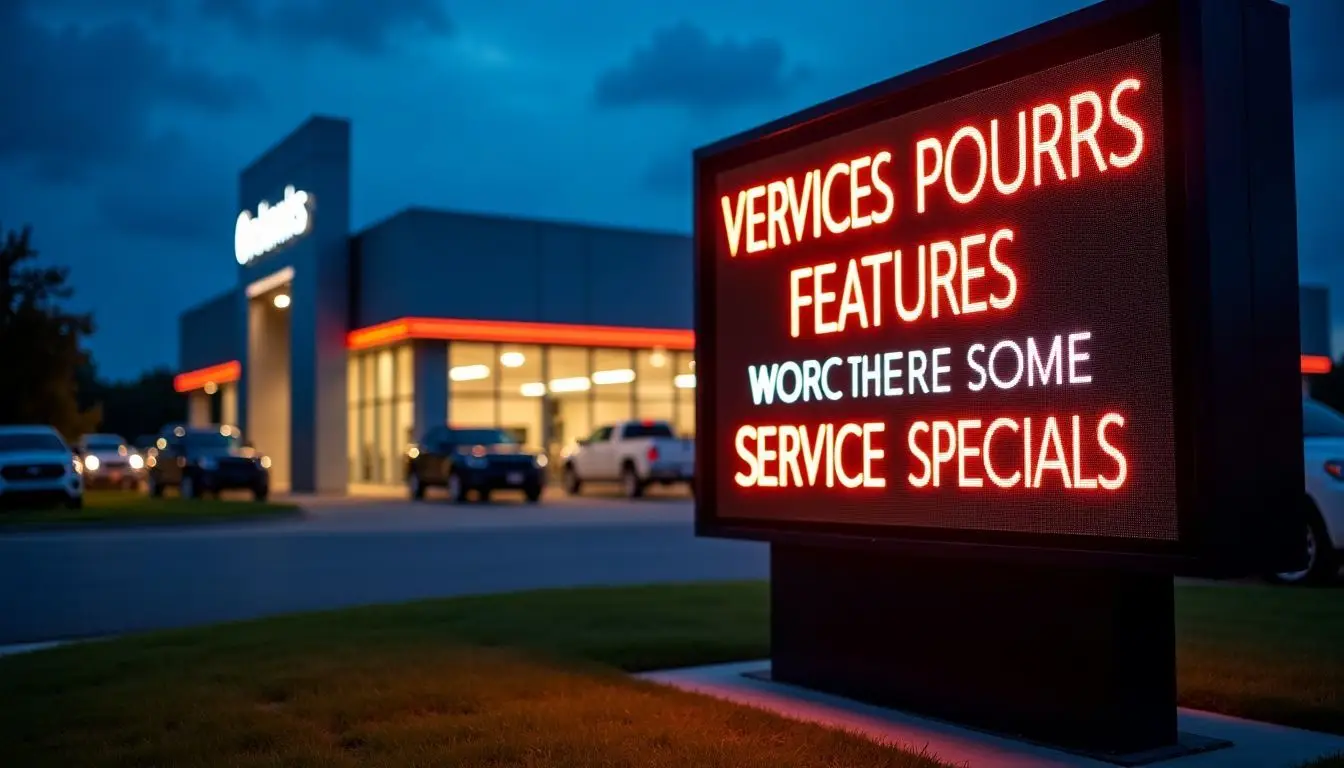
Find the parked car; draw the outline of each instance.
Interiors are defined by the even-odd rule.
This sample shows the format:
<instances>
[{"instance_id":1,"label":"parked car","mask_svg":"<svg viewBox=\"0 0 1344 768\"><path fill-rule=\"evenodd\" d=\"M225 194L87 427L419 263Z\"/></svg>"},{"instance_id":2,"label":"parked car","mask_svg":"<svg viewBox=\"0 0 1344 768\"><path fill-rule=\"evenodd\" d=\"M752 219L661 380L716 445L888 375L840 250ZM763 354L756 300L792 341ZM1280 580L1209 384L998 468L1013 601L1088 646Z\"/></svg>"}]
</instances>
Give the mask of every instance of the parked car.
<instances>
[{"instance_id":1,"label":"parked car","mask_svg":"<svg viewBox=\"0 0 1344 768\"><path fill-rule=\"evenodd\" d=\"M68 508L79 508L83 506L84 490L81 464L72 449L56 431L49 426L33 425L29 426L0 426L0 504L10 507L63 505Z\"/></svg>"},{"instance_id":2,"label":"parked car","mask_svg":"<svg viewBox=\"0 0 1344 768\"><path fill-rule=\"evenodd\" d=\"M566 452L563 468L563 484L568 493L577 495L585 484L595 482L619 482L623 492L629 498L640 497L651 482L666 485L683 482L694 490L694 444L690 438L677 438L669 422L654 420L632 420L601 427Z\"/></svg>"},{"instance_id":3,"label":"parked car","mask_svg":"<svg viewBox=\"0 0 1344 768\"><path fill-rule=\"evenodd\" d=\"M481 501L488 501L493 491L502 490L520 490L528 502L537 502L541 497L545 481L546 455L525 450L512 435L501 429L465 429L440 426L429 429L419 443L409 448L407 453L406 478L410 497L421 500L430 487L444 487L453 501L462 503L473 491Z\"/></svg>"},{"instance_id":4,"label":"parked car","mask_svg":"<svg viewBox=\"0 0 1344 768\"><path fill-rule=\"evenodd\" d=\"M166 488L177 487L182 498L194 498L204 494L216 495L225 490L249 490L257 501L264 501L268 497L270 485L269 479L270 459L245 442L237 428L215 425L204 427L174 426L157 440L153 455L147 462L147 487L151 496L161 496Z\"/></svg>"},{"instance_id":5,"label":"parked car","mask_svg":"<svg viewBox=\"0 0 1344 768\"><path fill-rule=\"evenodd\" d=\"M1344 415L1314 400L1305 399L1303 405L1303 425L1306 497L1302 513L1302 545L1305 555L1302 570L1272 574L1273 581L1290 584L1323 582L1337 577L1344 550Z\"/></svg>"},{"instance_id":6,"label":"parked car","mask_svg":"<svg viewBox=\"0 0 1344 768\"><path fill-rule=\"evenodd\" d=\"M75 451L81 460L85 488L111 487L130 490L138 487L143 478L144 460L121 436L113 434L86 434L77 441Z\"/></svg>"}]
</instances>

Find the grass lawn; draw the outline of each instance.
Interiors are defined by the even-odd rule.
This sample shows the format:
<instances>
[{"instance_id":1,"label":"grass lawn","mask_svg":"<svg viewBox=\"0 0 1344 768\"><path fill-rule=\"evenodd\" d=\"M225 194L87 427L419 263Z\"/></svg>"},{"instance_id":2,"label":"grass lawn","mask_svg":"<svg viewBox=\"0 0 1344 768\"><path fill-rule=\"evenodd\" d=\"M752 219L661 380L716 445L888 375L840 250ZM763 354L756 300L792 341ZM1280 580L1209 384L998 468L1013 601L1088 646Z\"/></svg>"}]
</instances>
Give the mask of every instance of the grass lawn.
<instances>
[{"instance_id":1,"label":"grass lawn","mask_svg":"<svg viewBox=\"0 0 1344 768\"><path fill-rule=\"evenodd\" d=\"M738 768L820 765L933 766L931 759L887 749L848 735L633 680L622 673L767 656L768 589L761 582L539 592L373 607L147 635L0 659L0 765L55 766L191 765L196 766L508 765L539 766L720 766ZM1182 587L1178 592L1181 703L1344 734L1344 592L1258 588Z\"/></svg>"},{"instance_id":2,"label":"grass lawn","mask_svg":"<svg viewBox=\"0 0 1344 768\"><path fill-rule=\"evenodd\" d=\"M623 671L760 656L766 644L767 591L759 584L572 591L461 599L280 618L210 629L177 631L0 659L0 766L355 766L718 766L736 768L831 765L936 766L931 760L881 747L866 740L630 679Z\"/></svg>"},{"instance_id":3,"label":"grass lawn","mask_svg":"<svg viewBox=\"0 0 1344 768\"><path fill-rule=\"evenodd\" d=\"M197 522L271 517L298 513L297 507L291 504L252 501L250 497L185 499L174 496L152 498L143 493L128 491L87 491L82 509L55 508L32 510L0 510L0 531L27 527L134 524L188 524Z\"/></svg>"},{"instance_id":4,"label":"grass lawn","mask_svg":"<svg viewBox=\"0 0 1344 768\"><path fill-rule=\"evenodd\" d=\"M1240 587L1183 587L1177 589L1178 683L1181 705L1344 735L1344 589L1297 589L1256 585Z\"/></svg>"}]
</instances>

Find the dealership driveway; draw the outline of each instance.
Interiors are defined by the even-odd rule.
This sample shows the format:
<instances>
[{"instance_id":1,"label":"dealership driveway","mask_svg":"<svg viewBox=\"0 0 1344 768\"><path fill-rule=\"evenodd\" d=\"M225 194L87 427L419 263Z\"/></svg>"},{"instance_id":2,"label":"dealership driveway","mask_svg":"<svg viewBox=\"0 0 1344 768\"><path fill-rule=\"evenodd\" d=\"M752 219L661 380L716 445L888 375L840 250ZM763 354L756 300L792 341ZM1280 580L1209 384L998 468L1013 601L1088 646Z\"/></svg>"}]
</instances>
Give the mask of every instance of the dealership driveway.
<instances>
[{"instance_id":1,"label":"dealership driveway","mask_svg":"<svg viewBox=\"0 0 1344 768\"><path fill-rule=\"evenodd\" d=\"M0 645L94 636L251 618L270 614L463 594L563 586L767 577L769 556L764 544L696 539L691 534L691 504L687 498L665 497L629 502L619 498L548 499L538 506L506 501L489 505L451 505L440 499L415 504L402 500L307 499L308 514L302 520L176 528L0 534Z\"/></svg>"}]
</instances>

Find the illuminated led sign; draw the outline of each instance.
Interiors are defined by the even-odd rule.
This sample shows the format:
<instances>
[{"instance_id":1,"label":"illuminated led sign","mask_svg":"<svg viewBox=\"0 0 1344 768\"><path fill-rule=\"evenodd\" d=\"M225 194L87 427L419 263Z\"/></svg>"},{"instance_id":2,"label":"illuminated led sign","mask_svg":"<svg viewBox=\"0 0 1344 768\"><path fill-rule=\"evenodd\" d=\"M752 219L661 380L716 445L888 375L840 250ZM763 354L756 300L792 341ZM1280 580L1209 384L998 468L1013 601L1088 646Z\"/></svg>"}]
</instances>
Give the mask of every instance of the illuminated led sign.
<instances>
[{"instance_id":1,"label":"illuminated led sign","mask_svg":"<svg viewBox=\"0 0 1344 768\"><path fill-rule=\"evenodd\" d=\"M1212 541L1204 503L1190 500L1202 471L1189 457L1208 435L1193 421L1200 366L1213 359L1204 330L1212 325L1207 288L1216 269L1199 257L1186 225L1193 201L1182 179L1188 165L1176 133L1186 130L1174 20L1151 8L1101 29L1006 52L932 76L913 74L696 152L697 345L701 473L696 520L702 535L948 544L1180 556ZM1238 365L1254 367L1257 342L1247 336ZM1297 365L1296 345L1282 359Z\"/></svg>"},{"instance_id":2,"label":"illuminated led sign","mask_svg":"<svg viewBox=\"0 0 1344 768\"><path fill-rule=\"evenodd\" d=\"M307 233L311 225L311 210L312 196L306 191L298 190L293 186L286 186L281 201L271 206L267 201L260 202L255 216L247 209L237 216L235 231L235 251L238 264L244 265Z\"/></svg>"}]
</instances>

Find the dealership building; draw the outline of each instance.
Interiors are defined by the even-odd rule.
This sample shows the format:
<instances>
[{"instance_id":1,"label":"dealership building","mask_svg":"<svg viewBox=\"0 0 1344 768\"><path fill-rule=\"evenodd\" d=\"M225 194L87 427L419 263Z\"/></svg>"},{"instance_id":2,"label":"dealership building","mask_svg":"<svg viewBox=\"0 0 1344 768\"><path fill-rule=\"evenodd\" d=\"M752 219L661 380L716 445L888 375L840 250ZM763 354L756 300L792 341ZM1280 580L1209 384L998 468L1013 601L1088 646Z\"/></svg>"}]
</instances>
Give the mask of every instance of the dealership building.
<instances>
[{"instance_id":1,"label":"dealership building","mask_svg":"<svg viewBox=\"0 0 1344 768\"><path fill-rule=\"evenodd\" d=\"M496 426L512 431L525 446L555 453L604 423L627 418L666 419L687 436L694 432L693 274L690 238L684 235L409 208L358 232L350 231L351 127L347 120L314 116L241 172L235 242L237 284L181 315L177 390L188 395L188 422L233 424L272 459L273 485L301 492L337 493L402 483L403 453L427 425Z\"/></svg>"},{"instance_id":2,"label":"dealership building","mask_svg":"<svg viewBox=\"0 0 1344 768\"><path fill-rule=\"evenodd\" d=\"M350 231L351 127L347 120L314 116L241 172L235 233L236 284L180 317L178 391L187 394L190 424L232 423L271 458L274 486L301 492L341 493L401 484L404 451L429 424L504 428L528 447L555 455L566 445L605 423L627 418L666 419L683 435L695 434L692 245L685 235L410 208L358 232ZM1303 374L1323 373L1330 369L1328 298L1323 288L1302 289Z\"/></svg>"}]
</instances>

